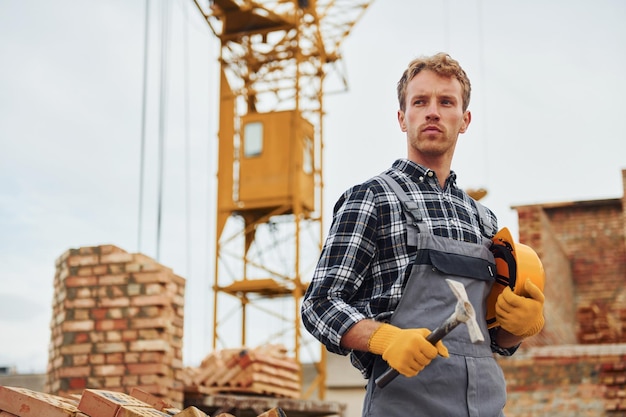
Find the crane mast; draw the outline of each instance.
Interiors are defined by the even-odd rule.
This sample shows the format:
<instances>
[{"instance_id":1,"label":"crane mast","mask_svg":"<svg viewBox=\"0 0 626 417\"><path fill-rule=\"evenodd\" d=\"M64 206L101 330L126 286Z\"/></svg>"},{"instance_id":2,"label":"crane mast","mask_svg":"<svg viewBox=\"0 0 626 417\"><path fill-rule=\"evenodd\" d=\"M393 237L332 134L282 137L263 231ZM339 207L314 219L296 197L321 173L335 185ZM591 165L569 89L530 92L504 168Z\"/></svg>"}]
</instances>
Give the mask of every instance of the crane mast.
<instances>
[{"instance_id":1,"label":"crane mast","mask_svg":"<svg viewBox=\"0 0 626 417\"><path fill-rule=\"evenodd\" d=\"M340 46L373 0L214 0L206 2L194 0L211 30L220 41L220 111L218 139L217 214L213 317L213 349L228 347L237 329L241 330L238 344L245 346L251 343L281 343L292 351L298 363L302 365L305 354L309 354L316 370L314 382L302 392L305 399L315 394L323 400L326 373L325 350L314 340L306 341L299 312L300 303L321 248L323 231L323 139L324 91L330 76L343 88L347 88L340 64L341 59Z\"/></svg>"}]
</instances>

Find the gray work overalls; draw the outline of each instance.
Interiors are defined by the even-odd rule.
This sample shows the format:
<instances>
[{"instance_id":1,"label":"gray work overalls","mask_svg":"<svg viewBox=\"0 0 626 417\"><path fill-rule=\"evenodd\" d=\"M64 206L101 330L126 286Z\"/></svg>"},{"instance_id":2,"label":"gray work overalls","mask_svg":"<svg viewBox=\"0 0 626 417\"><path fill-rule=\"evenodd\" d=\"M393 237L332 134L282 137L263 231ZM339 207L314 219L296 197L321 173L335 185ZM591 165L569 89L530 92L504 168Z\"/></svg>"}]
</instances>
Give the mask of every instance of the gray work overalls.
<instances>
[{"instance_id":1,"label":"gray work overalls","mask_svg":"<svg viewBox=\"0 0 626 417\"><path fill-rule=\"evenodd\" d=\"M486 341L474 344L470 341L467 328L464 324L459 325L442 340L449 352L449 358L437 357L416 376L409 378L400 375L383 388L376 387L375 380L389 367L381 356L377 356L368 384L364 404L363 417L401 417L418 416L441 417L502 417L506 398L505 380L501 369L493 357L485 318L486 308L485 301L493 283L495 272L494 258L489 249L491 240L483 236L482 242L478 244L459 241L434 235L427 231L420 219L416 203L411 201L395 180L383 173L382 178L391 186L400 199L407 222L407 244L419 248L402 297L389 323L401 328L427 328L433 331L453 313L457 299L444 279L449 278L462 283L475 310L477 321ZM484 226L486 215L482 215L481 227L492 227L491 222ZM479 212L485 209L478 202Z\"/></svg>"}]
</instances>

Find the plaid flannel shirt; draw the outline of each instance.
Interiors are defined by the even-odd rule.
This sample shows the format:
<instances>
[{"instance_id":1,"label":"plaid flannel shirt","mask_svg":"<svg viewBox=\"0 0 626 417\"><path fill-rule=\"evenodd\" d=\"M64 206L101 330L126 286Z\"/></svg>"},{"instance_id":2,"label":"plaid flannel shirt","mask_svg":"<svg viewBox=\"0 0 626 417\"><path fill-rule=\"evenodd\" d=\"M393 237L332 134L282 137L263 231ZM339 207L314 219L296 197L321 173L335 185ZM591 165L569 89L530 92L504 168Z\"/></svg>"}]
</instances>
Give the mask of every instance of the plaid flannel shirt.
<instances>
[{"instance_id":1,"label":"plaid flannel shirt","mask_svg":"<svg viewBox=\"0 0 626 417\"><path fill-rule=\"evenodd\" d=\"M329 351L342 355L351 354L352 363L368 378L374 355L368 352L348 351L340 346L341 337L357 322L367 318L382 321L389 319L399 302L404 284L410 273L410 261L415 254L415 248L407 247L405 221L399 201L394 193L383 181L375 177L351 188L342 195L334 207L333 220L310 285L305 295L302 306L302 317L304 325L311 334L324 344ZM478 244L481 234L481 227L475 201L456 185L456 174L452 171L442 190L434 172L405 159L399 159L385 172L397 180L412 199L417 202L426 227L435 235ZM494 344L492 336L492 351L507 356L513 354L516 348L504 349ZM497 219L491 211L487 210L494 226L492 230L497 230Z\"/></svg>"}]
</instances>

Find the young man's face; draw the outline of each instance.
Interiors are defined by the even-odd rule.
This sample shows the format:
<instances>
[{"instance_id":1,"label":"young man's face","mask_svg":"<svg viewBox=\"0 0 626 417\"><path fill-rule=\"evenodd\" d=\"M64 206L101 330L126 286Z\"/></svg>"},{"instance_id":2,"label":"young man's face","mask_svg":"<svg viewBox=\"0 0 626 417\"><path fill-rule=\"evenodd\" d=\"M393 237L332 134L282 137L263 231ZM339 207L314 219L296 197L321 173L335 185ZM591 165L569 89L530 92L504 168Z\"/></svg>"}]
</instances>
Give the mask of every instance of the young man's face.
<instances>
[{"instance_id":1,"label":"young man's face","mask_svg":"<svg viewBox=\"0 0 626 417\"><path fill-rule=\"evenodd\" d=\"M406 104L406 111L398 110L398 120L402 131L407 134L409 154L409 159L417 159L417 163L434 158L447 157L451 161L459 133L465 132L471 120L471 112L462 110L462 88L460 83L456 78L441 76L430 70L424 70L417 74L407 85Z\"/></svg>"}]
</instances>

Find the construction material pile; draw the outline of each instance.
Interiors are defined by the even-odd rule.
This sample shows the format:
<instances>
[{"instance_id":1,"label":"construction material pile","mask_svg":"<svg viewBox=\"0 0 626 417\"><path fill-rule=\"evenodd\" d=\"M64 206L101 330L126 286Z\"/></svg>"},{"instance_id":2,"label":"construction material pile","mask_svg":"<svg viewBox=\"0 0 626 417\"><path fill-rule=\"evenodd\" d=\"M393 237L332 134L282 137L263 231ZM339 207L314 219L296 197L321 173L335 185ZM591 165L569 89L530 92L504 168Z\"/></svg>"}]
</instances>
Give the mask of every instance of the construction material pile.
<instances>
[{"instance_id":1,"label":"construction material pile","mask_svg":"<svg viewBox=\"0 0 626 417\"><path fill-rule=\"evenodd\" d=\"M136 387L164 398L180 407L183 403L183 392L178 382L183 368L184 300L185 280L166 267L145 255L129 253L113 245L102 245L68 250L56 260L51 331L46 383L42 391L66 397L77 394L88 388L96 388L125 393Z\"/></svg>"},{"instance_id":2,"label":"construction material pile","mask_svg":"<svg viewBox=\"0 0 626 417\"><path fill-rule=\"evenodd\" d=\"M133 388L129 394L111 391L86 389L80 396L76 395L69 398L38 392L24 388L0 386L0 417L7 417L209 417L204 412L193 406L182 409L176 409L160 398L141 390ZM261 414L256 417L287 417L281 408L273 408ZM230 413L220 413L215 417L235 417Z\"/></svg>"},{"instance_id":3,"label":"construction material pile","mask_svg":"<svg viewBox=\"0 0 626 417\"><path fill-rule=\"evenodd\" d=\"M227 349L216 351L204 358L199 367L185 369L184 384L186 393L197 393L209 395L219 393L228 393L251 394L298 399L301 394L301 387L300 368L295 359L287 356L287 351L282 345L264 345L256 348Z\"/></svg>"}]
</instances>

